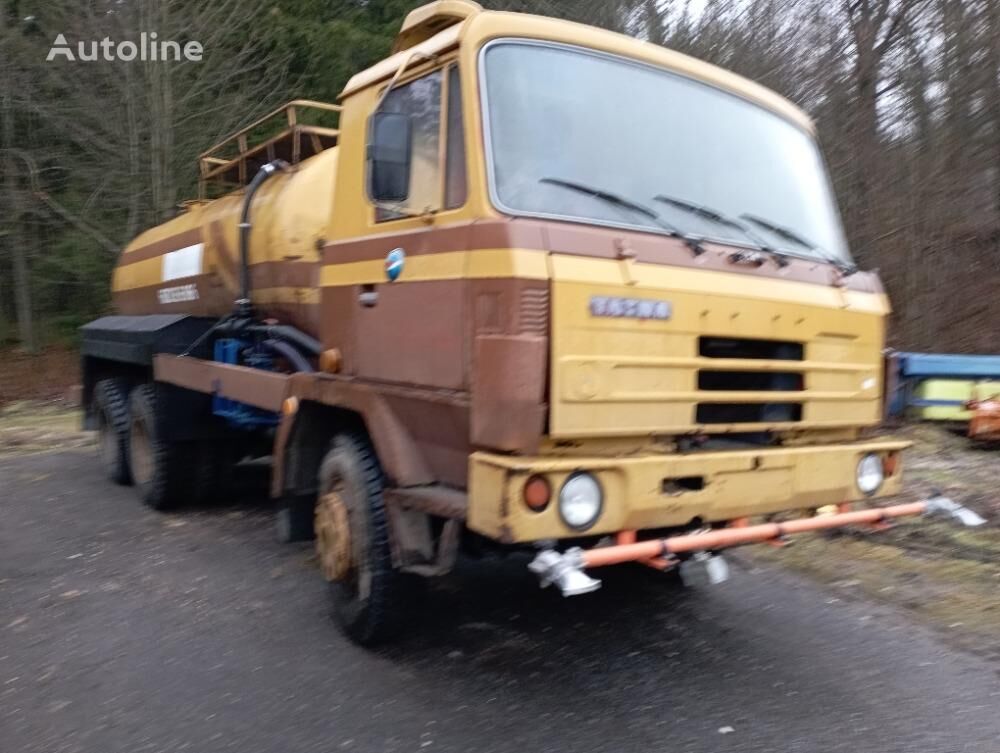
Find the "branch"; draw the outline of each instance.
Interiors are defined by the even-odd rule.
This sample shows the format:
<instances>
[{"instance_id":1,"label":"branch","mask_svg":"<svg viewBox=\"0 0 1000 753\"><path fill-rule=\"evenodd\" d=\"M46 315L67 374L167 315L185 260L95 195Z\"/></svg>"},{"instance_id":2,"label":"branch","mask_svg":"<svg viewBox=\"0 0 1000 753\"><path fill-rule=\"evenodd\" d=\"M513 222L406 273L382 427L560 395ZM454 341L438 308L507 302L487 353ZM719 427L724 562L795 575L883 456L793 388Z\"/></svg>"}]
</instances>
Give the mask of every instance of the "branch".
<instances>
[{"instance_id":1,"label":"branch","mask_svg":"<svg viewBox=\"0 0 1000 753\"><path fill-rule=\"evenodd\" d=\"M51 209L54 213L93 238L112 254L117 255L120 250L120 246L96 229L54 200L41 188L38 182L38 170L32 158L27 154L20 150L12 148L3 148L0 152L9 154L23 161L28 169L28 174L32 195Z\"/></svg>"}]
</instances>

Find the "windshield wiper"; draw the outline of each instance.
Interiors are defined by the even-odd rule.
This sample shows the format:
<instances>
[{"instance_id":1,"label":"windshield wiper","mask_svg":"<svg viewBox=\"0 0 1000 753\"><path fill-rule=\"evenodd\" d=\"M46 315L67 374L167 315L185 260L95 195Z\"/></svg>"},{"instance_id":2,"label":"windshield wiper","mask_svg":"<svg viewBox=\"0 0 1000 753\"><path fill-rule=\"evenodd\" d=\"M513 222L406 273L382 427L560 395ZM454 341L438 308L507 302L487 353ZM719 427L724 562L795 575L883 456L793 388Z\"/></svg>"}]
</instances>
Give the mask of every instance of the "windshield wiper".
<instances>
[{"instance_id":1,"label":"windshield wiper","mask_svg":"<svg viewBox=\"0 0 1000 753\"><path fill-rule=\"evenodd\" d=\"M661 218L659 214L642 204L609 191L576 182L554 177L543 177L538 182L564 187L602 200L611 205L638 213L650 219L655 224L667 231L669 235L685 240L697 254L701 252L699 240L690 236Z\"/></svg>"},{"instance_id":2,"label":"windshield wiper","mask_svg":"<svg viewBox=\"0 0 1000 753\"><path fill-rule=\"evenodd\" d=\"M780 266L788 265L787 255L773 248L762 238L754 232L744 223L723 214L709 207L686 200L661 194L654 197L655 201L661 202L722 225L738 230L762 251L773 255Z\"/></svg>"},{"instance_id":3,"label":"windshield wiper","mask_svg":"<svg viewBox=\"0 0 1000 753\"><path fill-rule=\"evenodd\" d=\"M857 266L847 262L832 253L803 237L791 229L764 218L748 213L744 213L739 216L769 231L782 238L818 254L826 261L837 267L844 276L851 276L859 271Z\"/></svg>"}]
</instances>

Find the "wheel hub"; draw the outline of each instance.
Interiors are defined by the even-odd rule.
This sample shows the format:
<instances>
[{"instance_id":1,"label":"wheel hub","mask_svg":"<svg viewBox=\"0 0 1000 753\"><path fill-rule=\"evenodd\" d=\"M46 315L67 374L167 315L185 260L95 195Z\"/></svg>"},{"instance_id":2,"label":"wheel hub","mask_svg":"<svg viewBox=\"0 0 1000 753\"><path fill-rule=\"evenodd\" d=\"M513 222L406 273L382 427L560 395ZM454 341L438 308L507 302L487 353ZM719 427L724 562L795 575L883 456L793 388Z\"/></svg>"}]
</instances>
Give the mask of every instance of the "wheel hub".
<instances>
[{"instance_id":1,"label":"wheel hub","mask_svg":"<svg viewBox=\"0 0 1000 753\"><path fill-rule=\"evenodd\" d=\"M332 581L342 581L352 569L352 555L349 522L347 508L340 493L334 490L322 496L316 509L316 545L321 567L327 580Z\"/></svg>"}]
</instances>

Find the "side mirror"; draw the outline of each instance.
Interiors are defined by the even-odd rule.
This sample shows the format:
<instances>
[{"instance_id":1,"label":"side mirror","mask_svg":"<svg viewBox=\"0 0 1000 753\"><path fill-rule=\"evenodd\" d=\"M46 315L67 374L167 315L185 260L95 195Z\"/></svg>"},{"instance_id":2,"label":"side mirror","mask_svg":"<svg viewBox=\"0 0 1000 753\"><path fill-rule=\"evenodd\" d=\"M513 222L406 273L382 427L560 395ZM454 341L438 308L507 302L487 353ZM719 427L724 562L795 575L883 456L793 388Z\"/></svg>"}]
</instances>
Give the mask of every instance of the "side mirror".
<instances>
[{"instance_id":1,"label":"side mirror","mask_svg":"<svg viewBox=\"0 0 1000 753\"><path fill-rule=\"evenodd\" d=\"M372 115L368 149L369 177L370 196L374 201L400 203L408 199L409 191L412 150L413 129L411 117L405 114L379 111Z\"/></svg>"}]
</instances>

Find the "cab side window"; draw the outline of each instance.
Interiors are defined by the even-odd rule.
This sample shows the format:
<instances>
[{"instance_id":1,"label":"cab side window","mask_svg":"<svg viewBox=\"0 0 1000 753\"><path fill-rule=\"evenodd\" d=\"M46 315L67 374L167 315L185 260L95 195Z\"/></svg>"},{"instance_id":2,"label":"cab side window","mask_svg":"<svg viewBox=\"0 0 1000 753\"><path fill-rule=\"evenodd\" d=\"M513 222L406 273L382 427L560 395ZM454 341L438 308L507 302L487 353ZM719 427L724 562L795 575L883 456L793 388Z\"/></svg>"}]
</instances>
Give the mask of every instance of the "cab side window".
<instances>
[{"instance_id":1,"label":"cab side window","mask_svg":"<svg viewBox=\"0 0 1000 753\"><path fill-rule=\"evenodd\" d=\"M384 111L409 115L412 123L412 143L409 190L407 198L398 204L399 212L380 207L376 209L376 220L383 221L398 218L407 214L419 214L429 208L434 209L441 207L441 102L443 73L439 70L394 89L389 93L382 107Z\"/></svg>"},{"instance_id":2,"label":"cab side window","mask_svg":"<svg viewBox=\"0 0 1000 753\"><path fill-rule=\"evenodd\" d=\"M459 73L457 66L451 66L448 70L447 137L447 148L445 168L445 209L454 209L464 205L467 197L467 179L465 157L465 141L462 117L462 105Z\"/></svg>"},{"instance_id":3,"label":"cab side window","mask_svg":"<svg viewBox=\"0 0 1000 753\"><path fill-rule=\"evenodd\" d=\"M395 88L386 97L381 111L408 115L412 129L409 171L409 191L405 200L395 204L377 206L375 212L376 222L382 222L422 213L427 210L455 209L465 204L467 193L465 143L458 69L453 63L443 70L439 70Z\"/></svg>"}]
</instances>

